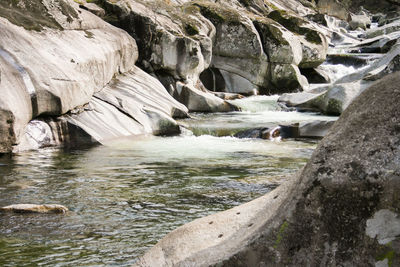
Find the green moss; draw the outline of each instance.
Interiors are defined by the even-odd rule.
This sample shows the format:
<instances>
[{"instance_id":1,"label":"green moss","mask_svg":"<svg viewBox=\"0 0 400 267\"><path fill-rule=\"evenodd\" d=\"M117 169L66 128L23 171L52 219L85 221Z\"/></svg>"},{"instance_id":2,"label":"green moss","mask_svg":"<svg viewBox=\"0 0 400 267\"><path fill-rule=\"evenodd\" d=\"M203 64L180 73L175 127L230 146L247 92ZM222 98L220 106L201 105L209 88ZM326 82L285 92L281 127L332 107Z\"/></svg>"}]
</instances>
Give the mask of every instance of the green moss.
<instances>
[{"instance_id":1,"label":"green moss","mask_svg":"<svg viewBox=\"0 0 400 267\"><path fill-rule=\"evenodd\" d=\"M94 38L94 34L91 32L87 30L84 30L85 34L85 37L90 39Z\"/></svg>"},{"instance_id":2,"label":"green moss","mask_svg":"<svg viewBox=\"0 0 400 267\"><path fill-rule=\"evenodd\" d=\"M310 30L308 31L303 31L305 32L305 36L306 40L312 43L321 44L322 42L320 35L315 31Z\"/></svg>"},{"instance_id":3,"label":"green moss","mask_svg":"<svg viewBox=\"0 0 400 267\"><path fill-rule=\"evenodd\" d=\"M237 25L240 24L241 19L239 13L236 11L227 7L216 4L211 2L201 1L193 1L193 5L198 6L200 9L201 14L208 19L214 24L226 23L233 24Z\"/></svg>"},{"instance_id":4,"label":"green moss","mask_svg":"<svg viewBox=\"0 0 400 267\"><path fill-rule=\"evenodd\" d=\"M67 20L69 23L73 21L73 18L77 19L79 17L78 14L72 6L71 6L63 0L55 0L56 4L58 3L60 9L63 15L65 15L67 18Z\"/></svg>"},{"instance_id":5,"label":"green moss","mask_svg":"<svg viewBox=\"0 0 400 267\"><path fill-rule=\"evenodd\" d=\"M62 29L61 25L50 15L46 7L41 0L0 0L0 16L6 18L12 23L16 25L21 26L28 30L40 31L45 27L60 29ZM68 4L63 0L54 0L54 3L67 18L67 21L71 22L74 18L78 18L77 12Z\"/></svg>"},{"instance_id":6,"label":"green moss","mask_svg":"<svg viewBox=\"0 0 400 267\"><path fill-rule=\"evenodd\" d=\"M326 111L327 115L340 115L342 111L342 104L339 100L332 98L330 99L329 99Z\"/></svg>"},{"instance_id":7,"label":"green moss","mask_svg":"<svg viewBox=\"0 0 400 267\"><path fill-rule=\"evenodd\" d=\"M264 19L260 19L253 21L253 22L262 39L263 43L267 43L271 42L278 46L281 45L288 45L287 39L283 38L281 29L278 27L280 27L276 22L263 18Z\"/></svg>"},{"instance_id":8,"label":"green moss","mask_svg":"<svg viewBox=\"0 0 400 267\"><path fill-rule=\"evenodd\" d=\"M395 252L392 250L387 251L385 254L383 254L381 255L376 258L377 261L382 261L386 259L388 260L388 266L391 267L392 267L394 256L395 258Z\"/></svg>"},{"instance_id":9,"label":"green moss","mask_svg":"<svg viewBox=\"0 0 400 267\"><path fill-rule=\"evenodd\" d=\"M197 27L193 25L189 24L186 24L184 28L187 34L193 36L191 35L195 35L199 33L199 31Z\"/></svg>"},{"instance_id":10,"label":"green moss","mask_svg":"<svg viewBox=\"0 0 400 267\"><path fill-rule=\"evenodd\" d=\"M282 241L284 237L284 234L286 230L288 227L288 222L286 221L284 221L280 228L278 232L276 242L275 240L274 248L276 249Z\"/></svg>"}]
</instances>

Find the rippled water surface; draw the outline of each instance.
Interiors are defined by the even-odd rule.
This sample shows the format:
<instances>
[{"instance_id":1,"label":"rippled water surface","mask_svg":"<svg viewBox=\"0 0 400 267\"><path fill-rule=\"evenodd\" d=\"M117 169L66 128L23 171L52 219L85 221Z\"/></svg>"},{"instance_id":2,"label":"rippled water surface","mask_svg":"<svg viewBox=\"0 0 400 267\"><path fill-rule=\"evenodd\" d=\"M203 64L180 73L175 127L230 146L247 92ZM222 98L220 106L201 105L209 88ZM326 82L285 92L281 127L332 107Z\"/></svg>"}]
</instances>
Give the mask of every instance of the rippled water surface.
<instances>
[{"instance_id":1,"label":"rippled water surface","mask_svg":"<svg viewBox=\"0 0 400 267\"><path fill-rule=\"evenodd\" d=\"M0 266L46 265L51 266L62 266L129 265L167 233L177 227L194 219L244 203L270 191L305 164L315 147L315 142L303 142L291 140L276 142L265 140L238 139L229 136L221 137L202 134L193 135L185 134L175 137L160 137L144 136L116 141L104 146L82 150L68 151L49 149L0 158L0 206L19 203L55 203L67 206L71 211L65 215L0 214ZM188 125L205 129L207 124L212 128L225 128L231 124L230 120L237 120L241 129L262 123L256 119L264 117L264 122L271 121L266 113L273 112L274 121L289 121L319 119L315 114L303 114L278 112L266 104L266 108L239 113L232 113L229 120L227 114L196 115L193 119L183 121ZM267 100L257 97L254 102Z\"/></svg>"}]
</instances>

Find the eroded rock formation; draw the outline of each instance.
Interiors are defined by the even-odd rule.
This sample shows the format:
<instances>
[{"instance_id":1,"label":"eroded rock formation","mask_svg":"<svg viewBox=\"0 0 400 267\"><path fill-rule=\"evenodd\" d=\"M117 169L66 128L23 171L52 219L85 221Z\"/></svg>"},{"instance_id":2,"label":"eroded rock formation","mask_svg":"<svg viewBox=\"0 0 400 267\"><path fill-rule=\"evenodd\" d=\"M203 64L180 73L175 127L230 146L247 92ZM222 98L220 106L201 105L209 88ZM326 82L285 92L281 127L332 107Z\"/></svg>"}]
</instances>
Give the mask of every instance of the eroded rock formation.
<instances>
[{"instance_id":1,"label":"eroded rock formation","mask_svg":"<svg viewBox=\"0 0 400 267\"><path fill-rule=\"evenodd\" d=\"M274 1L270 3L226 1L219 3L208 1L167 2L122 0L118 1L101 0L93 2L66 0L27 0L1 2L0 56L1 66L0 87L3 93L0 104L0 152L18 151L52 145L71 144L72 140L93 143L102 143L107 139L121 136L152 133L161 135L178 133L180 129L172 117L185 117L187 111L222 112L238 109L219 97L208 90L245 94L287 92L308 88L308 83L299 68L314 68L323 62L326 56L328 41L324 30L314 23L299 16L315 14L314 7L309 8L295 1ZM208 71L216 74L204 79L200 79L201 74ZM139 91L150 97L139 97ZM145 72L135 67L135 62L139 65ZM216 88L215 84L223 84L223 88ZM113 27L104 20L118 26ZM147 73L157 77L159 82ZM207 89L204 85L214 85Z\"/></svg>"},{"instance_id":2,"label":"eroded rock formation","mask_svg":"<svg viewBox=\"0 0 400 267\"><path fill-rule=\"evenodd\" d=\"M199 75L210 67L219 72L224 82L224 88L211 87L207 89L238 93L251 94L255 91L260 92L270 92L291 91L308 87L307 79L300 74L299 67L315 67L322 63L325 59L328 42L327 38L316 24L300 18L299 14L309 14L314 12L293 0L284 4L280 1L273 3L225 1L215 3L211 1L189 1L181 3L172 2L167 4L162 2L122 0L122 1L103 1L106 11L116 17L109 21L129 32L137 41L139 48L139 63L149 72L154 72L168 89L179 98L177 83L188 83L201 91L206 92L198 83ZM205 79L204 84L215 83Z\"/></svg>"},{"instance_id":3,"label":"eroded rock formation","mask_svg":"<svg viewBox=\"0 0 400 267\"><path fill-rule=\"evenodd\" d=\"M110 25L91 13L79 7L74 1L25 1L25 6L2 2L2 8L8 8L20 12L31 12L29 19L16 21L12 13L0 19L0 62L1 74L0 87L2 94L0 101L0 152L16 151L56 144L60 141L72 140L66 137L75 133L69 133L69 129L79 128L89 136L94 137L84 139L99 142L107 138L145 133L162 134L180 132L171 116L185 116L187 108L173 99L165 90L159 81L134 66L138 56L138 52L135 40L124 31ZM41 129L54 127L51 131L35 130L52 135L32 138L47 140L43 143L35 144L34 140L26 141L26 135L32 137L36 131L26 132L35 128L36 123L27 124L33 119L43 117ZM44 126L48 116L56 117L58 122ZM34 10L28 10L29 4L37 5ZM33 11L47 12L37 14ZM90 124L96 124L94 129ZM18 25L12 24L10 20Z\"/></svg>"}]
</instances>

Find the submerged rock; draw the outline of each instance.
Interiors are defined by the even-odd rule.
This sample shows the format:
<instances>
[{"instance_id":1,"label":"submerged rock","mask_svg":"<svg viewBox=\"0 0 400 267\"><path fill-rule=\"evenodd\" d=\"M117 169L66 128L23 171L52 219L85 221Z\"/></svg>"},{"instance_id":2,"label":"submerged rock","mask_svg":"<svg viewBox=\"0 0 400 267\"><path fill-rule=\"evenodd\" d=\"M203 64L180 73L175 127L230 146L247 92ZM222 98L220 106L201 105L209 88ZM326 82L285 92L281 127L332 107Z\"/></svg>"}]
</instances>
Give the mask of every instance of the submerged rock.
<instances>
[{"instance_id":1,"label":"submerged rock","mask_svg":"<svg viewBox=\"0 0 400 267\"><path fill-rule=\"evenodd\" d=\"M4 212L25 213L66 213L68 210L68 208L64 206L56 204L46 204L42 205L32 204L16 204L7 206L0 208L0 212Z\"/></svg>"},{"instance_id":2,"label":"submerged rock","mask_svg":"<svg viewBox=\"0 0 400 267\"><path fill-rule=\"evenodd\" d=\"M187 265L252 266L263 263L267 266L324 266L329 265L360 266L372 266L386 260L391 262L393 266L400 265L399 219L400 161L400 106L398 106L400 77L398 72L386 77L366 90L346 109L327 135L321 142L310 160L302 171L275 190L256 200L223 212L199 219L178 228L165 237L152 248L137 262L136 266L183 266Z\"/></svg>"},{"instance_id":3,"label":"submerged rock","mask_svg":"<svg viewBox=\"0 0 400 267\"><path fill-rule=\"evenodd\" d=\"M281 125L271 128L259 128L249 129L236 133L234 136L238 138L258 138L272 140L278 140L292 138L323 138L328 132L334 121L315 121L311 122L307 122L297 123L289 125Z\"/></svg>"}]
</instances>

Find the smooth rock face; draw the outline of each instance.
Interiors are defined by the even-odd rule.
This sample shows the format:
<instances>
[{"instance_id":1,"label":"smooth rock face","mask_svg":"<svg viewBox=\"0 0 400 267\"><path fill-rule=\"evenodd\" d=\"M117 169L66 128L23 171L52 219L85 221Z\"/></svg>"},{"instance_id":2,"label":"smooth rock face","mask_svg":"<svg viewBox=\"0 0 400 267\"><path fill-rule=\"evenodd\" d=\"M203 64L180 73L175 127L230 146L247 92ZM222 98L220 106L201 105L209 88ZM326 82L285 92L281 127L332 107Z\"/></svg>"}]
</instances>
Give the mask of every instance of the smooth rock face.
<instances>
[{"instance_id":1,"label":"smooth rock face","mask_svg":"<svg viewBox=\"0 0 400 267\"><path fill-rule=\"evenodd\" d=\"M362 82L358 81L359 82L337 84L330 86L327 92L302 104L297 105L300 107L314 108L326 114L331 115L340 115L349 105L367 86L360 83Z\"/></svg>"},{"instance_id":2,"label":"smooth rock face","mask_svg":"<svg viewBox=\"0 0 400 267\"><path fill-rule=\"evenodd\" d=\"M147 133L151 133L155 135L168 135L170 131L176 133L178 125L171 117L186 117L188 110L186 107L171 97L160 82L155 78L149 75L137 67L135 67L130 71L117 77L100 92L96 93L95 97L115 106L121 112L133 118L142 125ZM169 123L171 127L167 127Z\"/></svg>"},{"instance_id":3,"label":"smooth rock face","mask_svg":"<svg viewBox=\"0 0 400 267\"><path fill-rule=\"evenodd\" d=\"M290 64L271 64L271 82L276 85L280 85L278 86L286 89L281 91L292 91L293 88L302 88L300 89L308 88L309 85L307 80L301 73L299 69L296 65Z\"/></svg>"},{"instance_id":4,"label":"smooth rock face","mask_svg":"<svg viewBox=\"0 0 400 267\"><path fill-rule=\"evenodd\" d=\"M49 146L81 147L92 144L104 144L113 139L129 136L146 134L163 135L173 135L181 133L179 127L173 117L177 115L184 117L188 111L186 107L172 98L159 81L137 67L133 67L133 69L125 74L116 76L104 89L94 95L88 104L56 119L46 119L32 120L28 125L19 145L13 148L13 153L29 149L36 149Z\"/></svg>"},{"instance_id":5,"label":"smooth rock face","mask_svg":"<svg viewBox=\"0 0 400 267\"><path fill-rule=\"evenodd\" d=\"M42 205L30 204L14 204L16 205L11 205L3 207L0 208L0 212L4 212L25 213L66 213L68 210L68 208L64 206L56 204L46 204Z\"/></svg>"},{"instance_id":6,"label":"smooth rock face","mask_svg":"<svg viewBox=\"0 0 400 267\"><path fill-rule=\"evenodd\" d=\"M106 23L98 17L87 11L97 9L91 4L79 5L72 0L54 3L47 1L38 2L36 6L29 10L29 25L20 24L24 27L34 27L42 32L29 31L10 23L6 19L0 18L0 87L2 94L0 101L0 153L13 151L17 152L25 150L57 145L73 147L85 144L94 144L103 143L109 139L130 135L145 134L170 135L179 133L179 127L172 117L187 117L187 108L173 99L158 80L134 66L139 54L135 40L127 33ZM198 41L193 45L190 40L183 49L201 50ZM172 68L192 69L178 61ZM33 0L21 0L29 7ZM163 61L171 63L174 59L167 58ZM46 115L45 119L35 119L41 115ZM10 4L11 11L18 8ZM36 9L44 13L39 16ZM25 49L34 46L35 50ZM36 67L39 61L42 67ZM196 73L202 71L202 66Z\"/></svg>"},{"instance_id":7,"label":"smooth rock face","mask_svg":"<svg viewBox=\"0 0 400 267\"><path fill-rule=\"evenodd\" d=\"M400 220L397 214L389 210L383 209L375 213L373 218L367 220L366 225L366 233L369 237L377 239L379 244L384 245L389 243L396 239L400 234Z\"/></svg>"},{"instance_id":8,"label":"smooth rock face","mask_svg":"<svg viewBox=\"0 0 400 267\"><path fill-rule=\"evenodd\" d=\"M233 23L230 21L225 21L213 20L216 30L216 34L215 41L213 45L213 55L211 65L223 71L232 77L234 75L241 77L247 80L249 85L245 87L247 91L236 91L235 88L241 88L240 81L236 83L230 83L228 88L234 93L251 93L254 88L268 86L268 58L263 49L257 30L249 19L244 17L242 19L238 14L238 19ZM207 17L212 20L211 16Z\"/></svg>"},{"instance_id":9,"label":"smooth rock face","mask_svg":"<svg viewBox=\"0 0 400 267\"><path fill-rule=\"evenodd\" d=\"M327 134L334 123L334 121L315 121L311 122L305 122L300 124L299 127L299 135L300 137L311 138L322 138L327 135Z\"/></svg>"},{"instance_id":10,"label":"smooth rock face","mask_svg":"<svg viewBox=\"0 0 400 267\"><path fill-rule=\"evenodd\" d=\"M78 10L78 4L72 1L65 3L76 16L68 18L62 13L63 7L57 4L53 5L44 0L43 5L51 5L47 15L52 17L64 31L52 29L44 29L40 32L26 30L9 22L5 18L0 18L0 70L1 74L0 87L2 94L0 102L0 152L10 152L13 145L17 145L25 132L25 128L30 120L42 114L59 116L77 107L87 103L95 92L101 90L112 78L116 72L125 72L133 67L138 55L135 41L125 32L110 25L86 10ZM36 49L26 49L32 46Z\"/></svg>"},{"instance_id":11,"label":"smooth rock face","mask_svg":"<svg viewBox=\"0 0 400 267\"><path fill-rule=\"evenodd\" d=\"M180 83L178 81L176 92L178 95L177 99L182 103L186 105L190 111L196 112L226 112L238 110L238 108L209 92L196 89L193 85Z\"/></svg>"},{"instance_id":12,"label":"smooth rock face","mask_svg":"<svg viewBox=\"0 0 400 267\"><path fill-rule=\"evenodd\" d=\"M279 97L278 102L282 102L286 104L286 105L290 107L294 107L299 106L322 95L323 93L318 94L306 92L303 92L299 93L286 93ZM324 90L325 91L328 89Z\"/></svg>"},{"instance_id":13,"label":"smooth rock face","mask_svg":"<svg viewBox=\"0 0 400 267\"><path fill-rule=\"evenodd\" d=\"M166 236L137 262L137 266L185 266L189 265L204 266L212 265L225 266L255 266L259 265L272 266L324 266L331 265L354 266L368 266L382 263L386 258L394 266L399 265L400 241L398 233L398 214L400 199L398 192L400 188L400 107L397 102L400 97L400 76L398 72L386 77L366 90L347 108L315 151L309 162L299 174L273 191L258 199L227 211L196 220L177 229Z\"/></svg>"}]
</instances>

